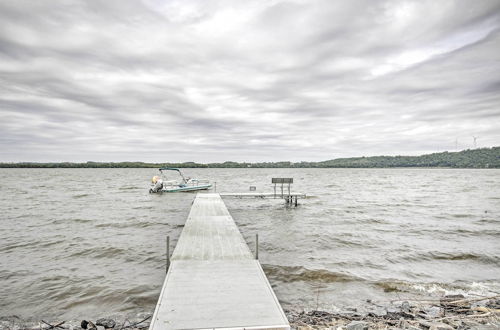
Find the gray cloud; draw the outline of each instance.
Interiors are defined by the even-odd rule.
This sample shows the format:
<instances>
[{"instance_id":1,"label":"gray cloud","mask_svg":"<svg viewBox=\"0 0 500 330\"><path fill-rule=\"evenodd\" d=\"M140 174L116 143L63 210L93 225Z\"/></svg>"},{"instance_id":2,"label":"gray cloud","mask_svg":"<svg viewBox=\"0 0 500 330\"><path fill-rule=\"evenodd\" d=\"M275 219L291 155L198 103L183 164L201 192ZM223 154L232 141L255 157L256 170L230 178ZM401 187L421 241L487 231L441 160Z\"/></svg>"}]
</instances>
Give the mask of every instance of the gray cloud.
<instances>
[{"instance_id":1,"label":"gray cloud","mask_svg":"<svg viewBox=\"0 0 500 330\"><path fill-rule=\"evenodd\" d=\"M500 145L500 51L500 0L472 3L466 0L422 1L301 1L184 1L148 0L140 1L2 1L0 7L0 161L114 161L133 160L156 161L236 161L318 160L361 155L394 154L415 154L455 149L455 138L461 148L472 148L472 135L479 136L479 146Z\"/></svg>"}]
</instances>

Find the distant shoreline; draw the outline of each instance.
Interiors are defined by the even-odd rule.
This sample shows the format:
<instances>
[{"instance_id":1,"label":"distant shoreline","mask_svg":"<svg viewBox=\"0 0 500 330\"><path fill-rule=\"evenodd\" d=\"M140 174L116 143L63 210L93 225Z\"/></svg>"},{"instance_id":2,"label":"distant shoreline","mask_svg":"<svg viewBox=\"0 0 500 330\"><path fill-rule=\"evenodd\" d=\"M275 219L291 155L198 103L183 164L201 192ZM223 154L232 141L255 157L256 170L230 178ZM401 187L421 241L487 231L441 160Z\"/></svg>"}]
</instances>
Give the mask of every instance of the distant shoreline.
<instances>
[{"instance_id":1,"label":"distant shoreline","mask_svg":"<svg viewBox=\"0 0 500 330\"><path fill-rule=\"evenodd\" d=\"M176 168L189 169L213 169L217 168L224 169L275 169L301 169L299 168L308 169L402 169L419 169L423 170L430 169L438 169L445 170L443 169L458 170L462 169L467 170L491 170L500 169L500 167L440 167L436 166L430 167L415 167L411 166L389 167L252 167L248 168L232 167L183 167L179 166ZM155 169L160 167L120 167L116 166L112 167L88 167L80 166L82 167L70 166L72 167L58 166L3 166L0 163L0 169L63 169Z\"/></svg>"},{"instance_id":2,"label":"distant shoreline","mask_svg":"<svg viewBox=\"0 0 500 330\"><path fill-rule=\"evenodd\" d=\"M198 163L194 162L172 163L119 162L47 162L6 162L0 163L0 168L152 168L167 167L190 168L446 168L475 169L500 168L500 147L491 147L493 148L470 149L457 152L445 152L429 154L418 156L383 156L340 158L317 162L291 162L287 161L279 162L236 162L228 161L221 163Z\"/></svg>"}]
</instances>

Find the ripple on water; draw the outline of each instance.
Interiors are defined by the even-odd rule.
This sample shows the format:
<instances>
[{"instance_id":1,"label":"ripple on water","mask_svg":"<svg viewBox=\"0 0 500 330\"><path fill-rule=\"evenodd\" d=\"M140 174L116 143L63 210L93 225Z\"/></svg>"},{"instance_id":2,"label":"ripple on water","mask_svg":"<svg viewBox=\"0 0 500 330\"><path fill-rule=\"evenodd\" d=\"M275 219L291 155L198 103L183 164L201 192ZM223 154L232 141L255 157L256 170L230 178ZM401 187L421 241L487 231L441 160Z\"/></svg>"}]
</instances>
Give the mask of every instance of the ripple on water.
<instances>
[{"instance_id":1,"label":"ripple on water","mask_svg":"<svg viewBox=\"0 0 500 330\"><path fill-rule=\"evenodd\" d=\"M139 285L127 290L120 292L116 292L117 296L122 297L125 305L123 311L132 310L138 306L153 305L157 304L158 295L157 291L160 286L161 289L161 284L159 285Z\"/></svg>"},{"instance_id":2,"label":"ripple on water","mask_svg":"<svg viewBox=\"0 0 500 330\"><path fill-rule=\"evenodd\" d=\"M78 223L90 223L94 221L93 219L75 218L65 218L63 219L57 219L52 221L51 223L54 224L61 224Z\"/></svg>"},{"instance_id":3,"label":"ripple on water","mask_svg":"<svg viewBox=\"0 0 500 330\"><path fill-rule=\"evenodd\" d=\"M396 264L412 262L417 262L421 263L427 261L472 261L481 263L485 265L496 266L500 266L500 256L491 254L481 254L469 252L449 252L437 251L415 252L410 252L402 254L396 257L392 257L387 260L392 263Z\"/></svg>"},{"instance_id":4,"label":"ripple on water","mask_svg":"<svg viewBox=\"0 0 500 330\"><path fill-rule=\"evenodd\" d=\"M129 221L123 222L115 222L101 223L94 226L97 228L146 228L148 227L157 225L163 223L144 221L143 220L139 221L134 219Z\"/></svg>"},{"instance_id":5,"label":"ripple on water","mask_svg":"<svg viewBox=\"0 0 500 330\"><path fill-rule=\"evenodd\" d=\"M6 252L13 251L24 248L33 246L33 242L21 242L23 243L19 243L9 244L3 247L0 247L0 252Z\"/></svg>"},{"instance_id":6,"label":"ripple on water","mask_svg":"<svg viewBox=\"0 0 500 330\"><path fill-rule=\"evenodd\" d=\"M77 199L84 198L92 195L90 194L85 193L81 194L73 195L72 198Z\"/></svg>"},{"instance_id":7,"label":"ripple on water","mask_svg":"<svg viewBox=\"0 0 500 330\"><path fill-rule=\"evenodd\" d=\"M108 258L125 257L130 253L130 249L124 249L116 247L93 247L87 248L73 253L66 257L66 259L81 257L90 257L98 259L104 258Z\"/></svg>"},{"instance_id":8,"label":"ripple on water","mask_svg":"<svg viewBox=\"0 0 500 330\"><path fill-rule=\"evenodd\" d=\"M120 190L143 190L144 188L145 187L135 186L130 186L126 187L122 187L118 188Z\"/></svg>"},{"instance_id":9,"label":"ripple on water","mask_svg":"<svg viewBox=\"0 0 500 330\"><path fill-rule=\"evenodd\" d=\"M464 261L471 260L483 263L487 265L493 265L500 266L500 256L496 255L477 254L468 252L456 252L452 253L438 252L429 252L429 258L440 260L449 260L453 261L458 260L462 260Z\"/></svg>"},{"instance_id":10,"label":"ripple on water","mask_svg":"<svg viewBox=\"0 0 500 330\"><path fill-rule=\"evenodd\" d=\"M500 222L500 218L497 219L493 218L483 218L475 221L479 223L492 224L496 224Z\"/></svg>"},{"instance_id":11,"label":"ripple on water","mask_svg":"<svg viewBox=\"0 0 500 330\"><path fill-rule=\"evenodd\" d=\"M300 266L285 266L264 264L263 269L267 276L275 280L286 283L299 281L310 282L322 282L326 283L331 282L341 282L356 281L361 279L345 273L339 273L333 272L323 269L310 269Z\"/></svg>"}]
</instances>

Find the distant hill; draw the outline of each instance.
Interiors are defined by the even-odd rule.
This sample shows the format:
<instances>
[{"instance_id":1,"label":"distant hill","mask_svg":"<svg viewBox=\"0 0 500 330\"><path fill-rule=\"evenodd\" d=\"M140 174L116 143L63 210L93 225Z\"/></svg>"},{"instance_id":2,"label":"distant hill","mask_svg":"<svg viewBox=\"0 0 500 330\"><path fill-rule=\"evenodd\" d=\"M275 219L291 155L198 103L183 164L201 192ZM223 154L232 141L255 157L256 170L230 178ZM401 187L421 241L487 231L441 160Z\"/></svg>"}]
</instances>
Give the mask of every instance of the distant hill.
<instances>
[{"instance_id":1,"label":"distant hill","mask_svg":"<svg viewBox=\"0 0 500 330\"><path fill-rule=\"evenodd\" d=\"M464 168L500 168L500 147L495 147L491 148L485 148L461 151L459 152L446 152L436 153L419 156L379 156L369 157L341 158L317 163L319 167L378 168L403 167L441 167Z\"/></svg>"},{"instance_id":2,"label":"distant hill","mask_svg":"<svg viewBox=\"0 0 500 330\"><path fill-rule=\"evenodd\" d=\"M0 168L156 168L165 166L187 168L265 168L381 168L404 167L433 167L456 168L500 168L500 147L494 147L460 151L461 152L446 152L436 153L419 156L385 156L341 158L318 162L300 162L296 163L288 162L274 162L246 163L231 162L202 164L193 162L177 163L155 163L133 162L97 162L75 163L63 162L65 163L37 163L33 162L13 163L0 163Z\"/></svg>"}]
</instances>

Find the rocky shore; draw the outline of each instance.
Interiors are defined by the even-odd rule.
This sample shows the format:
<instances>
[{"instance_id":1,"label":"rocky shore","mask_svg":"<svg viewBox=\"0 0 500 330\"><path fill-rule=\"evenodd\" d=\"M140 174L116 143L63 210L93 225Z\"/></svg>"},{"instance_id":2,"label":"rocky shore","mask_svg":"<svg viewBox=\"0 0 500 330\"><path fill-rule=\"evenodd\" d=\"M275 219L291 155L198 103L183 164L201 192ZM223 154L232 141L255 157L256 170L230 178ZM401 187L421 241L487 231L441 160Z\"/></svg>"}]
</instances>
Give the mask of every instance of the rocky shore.
<instances>
[{"instance_id":1,"label":"rocky shore","mask_svg":"<svg viewBox=\"0 0 500 330\"><path fill-rule=\"evenodd\" d=\"M500 296L467 298L461 295L448 295L439 299L411 301L394 301L384 306L368 300L367 305L372 306L361 311L356 308L349 308L348 310L335 313L317 310L286 309L285 313L290 323L292 329L328 329L351 330L385 329L436 330L461 329L500 329ZM152 313L142 313L132 317L110 317L104 318L66 321L58 320L47 320L31 321L23 320L15 316L0 317L0 330L143 330L148 329Z\"/></svg>"},{"instance_id":2,"label":"rocky shore","mask_svg":"<svg viewBox=\"0 0 500 330\"><path fill-rule=\"evenodd\" d=\"M434 300L406 301L394 301L388 306L383 306L368 300L367 303L373 306L362 313L355 308L343 312L333 313L315 310L305 311L286 310L285 312L292 328L297 329L334 329L357 330L380 329L408 329L415 330L419 329L430 330L465 329L500 329L500 296L490 297L466 298L461 295L450 295Z\"/></svg>"},{"instance_id":3,"label":"rocky shore","mask_svg":"<svg viewBox=\"0 0 500 330\"><path fill-rule=\"evenodd\" d=\"M141 330L149 328L150 320L152 316L152 313L142 313L132 317L125 317L121 316L100 318L95 320L88 319L63 321L57 320L41 320L37 321L29 320L24 320L16 316L0 317L0 330Z\"/></svg>"}]
</instances>

